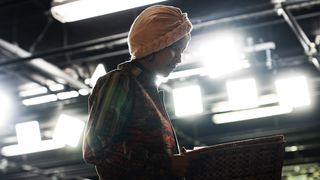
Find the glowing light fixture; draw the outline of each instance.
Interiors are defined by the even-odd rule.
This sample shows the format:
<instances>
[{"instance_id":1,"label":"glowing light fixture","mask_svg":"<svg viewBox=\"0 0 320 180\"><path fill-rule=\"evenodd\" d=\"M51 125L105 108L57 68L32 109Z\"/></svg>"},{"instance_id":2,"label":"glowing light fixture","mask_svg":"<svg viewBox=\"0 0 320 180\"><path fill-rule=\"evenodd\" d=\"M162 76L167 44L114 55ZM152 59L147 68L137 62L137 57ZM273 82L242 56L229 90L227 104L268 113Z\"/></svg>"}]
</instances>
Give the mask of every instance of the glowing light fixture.
<instances>
[{"instance_id":1,"label":"glowing light fixture","mask_svg":"<svg viewBox=\"0 0 320 180\"><path fill-rule=\"evenodd\" d=\"M64 85L60 84L52 84L54 85L50 85L49 88L51 91L59 91L64 89Z\"/></svg>"},{"instance_id":2,"label":"glowing light fixture","mask_svg":"<svg viewBox=\"0 0 320 180\"><path fill-rule=\"evenodd\" d=\"M98 79L102 76L106 74L106 72L105 68L103 64L98 64L98 65L95 70L93 74L92 75L91 79L90 80L91 86L94 87Z\"/></svg>"},{"instance_id":3,"label":"glowing light fixture","mask_svg":"<svg viewBox=\"0 0 320 180\"><path fill-rule=\"evenodd\" d=\"M59 144L64 144L69 145L73 147L75 147L77 146L83 130L85 125L84 122L73 117L63 114L61 114L59 118L53 134L53 139Z\"/></svg>"},{"instance_id":4,"label":"glowing light fixture","mask_svg":"<svg viewBox=\"0 0 320 180\"><path fill-rule=\"evenodd\" d=\"M231 107L230 102L226 101L222 101L213 104L212 107L211 111L214 113L220 112L224 112L234 110L232 106ZM278 98L277 98L276 94L267 94L265 95L259 96L259 105L262 106L268 105L271 104L276 103L278 102Z\"/></svg>"},{"instance_id":5,"label":"glowing light fixture","mask_svg":"<svg viewBox=\"0 0 320 180\"><path fill-rule=\"evenodd\" d=\"M78 90L78 93L83 96L85 96L89 94L89 91L86 89L82 89Z\"/></svg>"},{"instance_id":6,"label":"glowing light fixture","mask_svg":"<svg viewBox=\"0 0 320 180\"><path fill-rule=\"evenodd\" d=\"M285 146L285 151L288 152L294 152L299 150L299 147L297 146L287 146L286 148Z\"/></svg>"},{"instance_id":7,"label":"glowing light fixture","mask_svg":"<svg viewBox=\"0 0 320 180\"><path fill-rule=\"evenodd\" d=\"M226 85L227 89L228 96L229 102L230 105L233 110L240 109L244 109L257 107L259 104L257 89L255 80L253 78L249 78L247 79L238 80L232 81L228 81Z\"/></svg>"},{"instance_id":8,"label":"glowing light fixture","mask_svg":"<svg viewBox=\"0 0 320 180\"><path fill-rule=\"evenodd\" d=\"M192 86L181 87L179 88L173 89L173 98L175 111L175 115L178 116L184 116L198 114L203 112L203 108L201 91L200 86L196 85L192 85Z\"/></svg>"},{"instance_id":9,"label":"glowing light fixture","mask_svg":"<svg viewBox=\"0 0 320 180\"><path fill-rule=\"evenodd\" d=\"M80 96L79 95L79 94L78 92L74 90L75 91L70 91L58 93L57 96L59 100L63 100L72 98Z\"/></svg>"},{"instance_id":10,"label":"glowing light fixture","mask_svg":"<svg viewBox=\"0 0 320 180\"><path fill-rule=\"evenodd\" d=\"M232 35L228 34L219 34L213 37L205 40L207 42L202 43L200 47L195 53L202 59L210 77L214 78L222 76L243 68L242 66L241 57L238 46L235 39Z\"/></svg>"},{"instance_id":11,"label":"glowing light fixture","mask_svg":"<svg viewBox=\"0 0 320 180\"><path fill-rule=\"evenodd\" d=\"M18 142L18 144L11 145L3 147L1 150L1 154L5 156L15 156L19 155L32 153L56 149L64 147L64 145L62 144L57 144L55 141L51 140L47 140L41 141L41 138L39 125L38 121L29 121L31 122L27 122L16 124L16 131Z\"/></svg>"},{"instance_id":12,"label":"glowing light fixture","mask_svg":"<svg viewBox=\"0 0 320 180\"><path fill-rule=\"evenodd\" d=\"M2 91L0 93L0 101L1 99L0 108L0 127L5 124L6 120L7 122L12 112L13 104L12 104L10 96L6 93L7 92Z\"/></svg>"},{"instance_id":13,"label":"glowing light fixture","mask_svg":"<svg viewBox=\"0 0 320 180\"><path fill-rule=\"evenodd\" d=\"M41 87L32 89L28 90L22 91L18 94L22 97L25 97L30 96L44 94L48 92L48 91L46 87Z\"/></svg>"},{"instance_id":14,"label":"glowing light fixture","mask_svg":"<svg viewBox=\"0 0 320 180\"><path fill-rule=\"evenodd\" d=\"M56 101L58 100L57 96L53 94L51 94L49 95L41 96L33 98L25 99L21 102L25 105L28 106L40 104L45 103Z\"/></svg>"},{"instance_id":15,"label":"glowing light fixture","mask_svg":"<svg viewBox=\"0 0 320 180\"><path fill-rule=\"evenodd\" d=\"M166 82L170 79L176 79L183 78L191 76L200 75L206 75L205 72L206 71L205 68L196 68L192 69L189 69L181 71L169 73L171 74L167 77L157 76L156 84L159 86L161 83L165 83Z\"/></svg>"},{"instance_id":16,"label":"glowing light fixture","mask_svg":"<svg viewBox=\"0 0 320 180\"><path fill-rule=\"evenodd\" d=\"M55 0L53 3L53 7L51 8L51 12L53 16L58 20L63 23L76 21L89 18L112 13L129 9L137 7L155 3L165 1L163 0L131 0L127 1L123 0L112 1L98 0L76 0L70 1L64 0Z\"/></svg>"},{"instance_id":17,"label":"glowing light fixture","mask_svg":"<svg viewBox=\"0 0 320 180\"><path fill-rule=\"evenodd\" d=\"M14 156L26 154L39 152L44 151L52 150L62 148L66 145L61 144L57 144L55 141L51 140L43 140L45 141L41 141L39 144L31 146L23 146L19 144L12 145L3 147L1 150L1 154L5 156Z\"/></svg>"},{"instance_id":18,"label":"glowing light fixture","mask_svg":"<svg viewBox=\"0 0 320 180\"><path fill-rule=\"evenodd\" d=\"M311 104L311 100L310 93L307 80L306 77L302 76L296 76L298 77L293 77L280 79L276 80L275 84L277 93L279 99L280 105L284 106L293 107L297 107L306 106Z\"/></svg>"},{"instance_id":19,"label":"glowing light fixture","mask_svg":"<svg viewBox=\"0 0 320 180\"><path fill-rule=\"evenodd\" d=\"M292 112L292 109L288 107L280 106L271 106L269 107L264 107L253 109L244 110L232 112L217 114L212 117L212 121L216 124L228 123L253 119L278 115L285 114Z\"/></svg>"},{"instance_id":20,"label":"glowing light fixture","mask_svg":"<svg viewBox=\"0 0 320 180\"><path fill-rule=\"evenodd\" d=\"M293 152L300 151L305 149L305 146L301 145L296 145L298 146L293 145L295 146L286 146L285 148L285 152Z\"/></svg>"},{"instance_id":21,"label":"glowing light fixture","mask_svg":"<svg viewBox=\"0 0 320 180\"><path fill-rule=\"evenodd\" d=\"M30 122L19 123L15 125L18 144L22 146L32 146L37 145L41 142L41 138L39 125L38 121L28 121Z\"/></svg>"}]
</instances>

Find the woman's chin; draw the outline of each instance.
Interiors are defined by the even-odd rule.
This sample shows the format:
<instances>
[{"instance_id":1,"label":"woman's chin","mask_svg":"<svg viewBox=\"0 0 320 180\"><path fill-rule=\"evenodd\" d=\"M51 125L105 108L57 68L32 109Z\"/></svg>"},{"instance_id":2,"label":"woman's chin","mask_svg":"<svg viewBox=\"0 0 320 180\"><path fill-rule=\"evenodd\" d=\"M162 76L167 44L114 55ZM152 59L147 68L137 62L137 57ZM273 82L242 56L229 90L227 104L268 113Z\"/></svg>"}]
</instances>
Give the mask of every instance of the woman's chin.
<instances>
[{"instance_id":1,"label":"woman's chin","mask_svg":"<svg viewBox=\"0 0 320 180\"><path fill-rule=\"evenodd\" d=\"M170 75L171 71L169 72L160 72L159 75L161 75L163 77L168 77Z\"/></svg>"},{"instance_id":2,"label":"woman's chin","mask_svg":"<svg viewBox=\"0 0 320 180\"><path fill-rule=\"evenodd\" d=\"M165 69L160 70L162 71L158 71L158 73L156 73L164 77L168 77L170 74L171 73L174 71L174 68L167 68Z\"/></svg>"}]
</instances>

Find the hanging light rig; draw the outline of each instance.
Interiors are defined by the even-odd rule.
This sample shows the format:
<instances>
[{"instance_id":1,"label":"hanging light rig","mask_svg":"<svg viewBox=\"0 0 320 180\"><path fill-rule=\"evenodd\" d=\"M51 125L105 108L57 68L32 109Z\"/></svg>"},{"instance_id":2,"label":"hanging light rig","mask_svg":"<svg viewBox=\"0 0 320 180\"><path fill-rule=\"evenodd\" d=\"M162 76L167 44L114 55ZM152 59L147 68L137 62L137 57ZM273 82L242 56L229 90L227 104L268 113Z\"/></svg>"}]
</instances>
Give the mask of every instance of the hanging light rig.
<instances>
[{"instance_id":1,"label":"hanging light rig","mask_svg":"<svg viewBox=\"0 0 320 180\"><path fill-rule=\"evenodd\" d=\"M315 67L318 71L320 71L320 67L318 53L316 43L312 42L307 36L294 17L288 8L285 4L285 0L273 0L273 4L275 5L275 9L277 10L278 15L283 17L286 22L290 27L293 31L297 37L303 48L305 53L308 57L309 62L311 62Z\"/></svg>"}]
</instances>

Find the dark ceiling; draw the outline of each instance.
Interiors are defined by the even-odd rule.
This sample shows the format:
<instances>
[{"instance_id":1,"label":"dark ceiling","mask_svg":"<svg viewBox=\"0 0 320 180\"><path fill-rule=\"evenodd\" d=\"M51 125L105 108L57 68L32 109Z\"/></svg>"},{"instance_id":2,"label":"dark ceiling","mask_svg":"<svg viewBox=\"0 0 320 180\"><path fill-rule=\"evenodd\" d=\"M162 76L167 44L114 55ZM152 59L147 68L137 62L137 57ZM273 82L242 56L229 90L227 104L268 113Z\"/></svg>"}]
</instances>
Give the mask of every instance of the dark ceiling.
<instances>
[{"instance_id":1,"label":"dark ceiling","mask_svg":"<svg viewBox=\"0 0 320 180\"><path fill-rule=\"evenodd\" d=\"M314 64L310 62L297 35L282 16L277 15L274 4L269 0L200 0L196 1L188 0L175 0L162 3L179 7L186 12L194 25L192 35L194 40L202 36L206 37L207 33L227 30L241 34L243 38L241 44L255 44L271 42L276 46L267 56L265 51L255 51L247 54L252 67L216 80L197 75L171 80L160 86L167 91L166 106L177 132L180 144L189 148L201 145L208 145L248 138L280 134L284 134L287 141L286 147L298 146L298 151L289 151L285 152L285 165L320 163L320 141L319 82L319 73ZM43 139L50 139L56 118L61 113L74 114L85 122L87 115L87 96L83 96L34 106L24 106L22 102L23 98L18 93L31 87L26 85L31 83L33 87L48 87L47 81L64 84L67 90L77 90L91 87L84 83L85 79L90 78L97 64L103 63L108 71L114 69L119 63L129 60L129 56L126 43L127 33L133 20L145 7L133 9L75 22L63 24L53 18L50 13L51 0L0 0L0 38L12 47L14 45L28 54L19 53L0 43L0 87L8 91L15 100L15 106L14 113L6 124L0 128L0 147L16 143L14 124L27 121L35 120L39 121ZM211 118L213 113L209 110L212 104L226 99L224 84L227 79L246 76L252 73L258 80L258 85L263 87L260 93L265 94L272 92L270 84L274 77L280 76L284 73L306 73L312 85L312 108L298 109L289 114L238 122L222 124L213 124ZM68 147L64 149L11 157L0 156L0 179L97 179L93 166L84 163L81 156L81 146L74 148ZM191 82L198 82L203 88L206 109L203 114L186 118L181 118L174 116L170 89L181 84L187 84ZM283 4L291 13L310 41L316 43L316 49L319 49L320 37L320 1L290 0ZM181 71L201 66L197 59L192 59L191 63L185 63L178 67L176 71ZM188 51L192 51L197 45L191 43ZM49 66L38 64L37 58ZM269 57L272 66L266 64ZM318 53L311 55L317 57Z\"/></svg>"}]
</instances>

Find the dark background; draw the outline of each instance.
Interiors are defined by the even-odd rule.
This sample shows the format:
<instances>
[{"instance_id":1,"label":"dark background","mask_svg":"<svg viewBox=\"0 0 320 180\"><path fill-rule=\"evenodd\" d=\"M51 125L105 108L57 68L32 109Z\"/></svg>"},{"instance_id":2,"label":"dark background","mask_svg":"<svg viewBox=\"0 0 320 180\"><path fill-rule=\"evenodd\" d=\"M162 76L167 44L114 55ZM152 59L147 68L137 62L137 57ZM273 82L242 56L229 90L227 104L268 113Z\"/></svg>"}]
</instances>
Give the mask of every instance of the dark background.
<instances>
[{"instance_id":1,"label":"dark background","mask_svg":"<svg viewBox=\"0 0 320 180\"><path fill-rule=\"evenodd\" d=\"M266 67L266 56L265 51L247 54L252 65L249 69L218 79L211 79L205 76L193 76L180 79L170 80L161 87L170 88L191 82L198 82L203 89L205 110L203 114L186 118L174 117L171 93L167 92L166 104L168 112L176 129L181 145L191 148L195 146L208 145L248 138L279 134L284 134L287 140L286 147L297 146L299 150L292 152L287 147L284 164L284 177L295 175L306 174L311 177L319 176L320 148L319 93L319 72L310 62L296 36L282 17L277 15L273 5L270 0L200 0L196 1L188 0L175 0L162 3L179 7L186 12L194 25L192 35L194 40L208 32L222 31L226 29L243 34L242 44L247 44L249 38L256 44L266 42L275 42L276 48L271 51L272 68ZM10 92L15 101L14 113L1 129L0 134L0 147L16 143L14 123L36 120L40 122L42 139L50 139L57 116L61 113L74 114L85 122L87 115L87 96L80 96L76 98L64 100L33 106L25 106L21 103L22 99L18 94L22 90L28 89L24 85L31 82L39 86L45 86L45 81L50 80L63 83L67 90L79 90L74 84L59 80L58 76L50 75L50 69L38 69L28 63L34 58L41 58L56 66L78 82L83 83L85 79L90 78L97 64L103 63L108 71L114 69L120 63L129 59L125 37L134 19L145 7L137 8L75 22L63 24L53 18L50 13L51 0L0 0L0 38L31 53L31 55L23 58L17 56L4 47L0 47L0 86ZM301 109L296 109L291 114L224 124L215 124L211 122L212 113L208 110L211 104L226 99L224 84L227 79L253 74L261 87L267 87L266 92L271 92L272 81L274 77L280 76L286 73L305 73L310 77L312 100L312 106ZM77 148L67 147L63 149L12 157L5 157L0 155L0 179L97 179L93 166L83 163L81 152L81 144ZM286 5L311 41L315 42L316 37L320 35L320 1L286 1ZM177 71L198 67L199 63L194 59L196 63L188 64L182 64ZM194 47L191 42L189 52Z\"/></svg>"}]
</instances>

